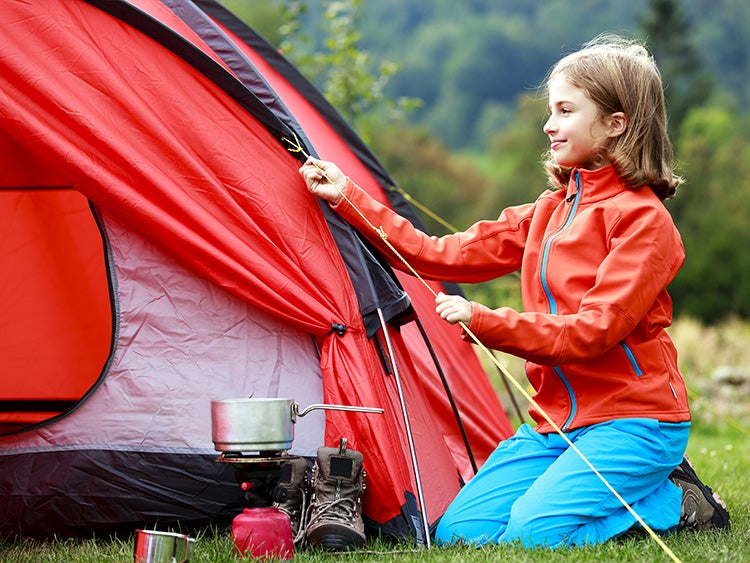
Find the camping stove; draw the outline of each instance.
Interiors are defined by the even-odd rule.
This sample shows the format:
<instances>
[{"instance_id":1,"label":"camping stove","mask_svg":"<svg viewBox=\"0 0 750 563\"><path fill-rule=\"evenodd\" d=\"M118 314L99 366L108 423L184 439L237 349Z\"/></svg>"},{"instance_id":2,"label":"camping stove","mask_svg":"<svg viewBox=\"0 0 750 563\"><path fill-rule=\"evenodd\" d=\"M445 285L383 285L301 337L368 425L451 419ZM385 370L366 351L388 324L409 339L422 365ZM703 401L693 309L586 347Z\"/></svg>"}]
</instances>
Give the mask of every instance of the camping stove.
<instances>
[{"instance_id":1,"label":"camping stove","mask_svg":"<svg viewBox=\"0 0 750 563\"><path fill-rule=\"evenodd\" d=\"M281 476L282 468L286 461L295 458L284 451L274 451L270 452L254 452L250 453L236 452L223 452L217 460L224 463L230 463L235 469L235 478L244 494L245 500L248 508L269 507L275 502L283 502L286 497L286 490L278 486Z\"/></svg>"},{"instance_id":2,"label":"camping stove","mask_svg":"<svg viewBox=\"0 0 750 563\"><path fill-rule=\"evenodd\" d=\"M286 462L295 458L283 451L245 453L239 452L223 452L216 461L233 464L235 471L235 478L243 492L247 507L232 520L232 537L235 551L243 558L247 554L254 558L291 560L295 552L289 515L274 507L272 503L286 500L287 490L279 485Z\"/></svg>"},{"instance_id":3,"label":"camping stove","mask_svg":"<svg viewBox=\"0 0 750 563\"><path fill-rule=\"evenodd\" d=\"M232 521L232 536L236 550L243 557L249 551L253 557L284 559L292 559L294 551L290 513L273 504L287 501L288 489L279 483L292 483L293 466L302 458L289 456L287 452L291 447L296 420L313 410L338 410L382 414L383 408L375 408L340 405L316 404L301 410L296 402L289 398L246 398L211 401L212 439L217 451L223 452L217 461L233 464L236 470L235 477L243 492L248 506Z\"/></svg>"}]
</instances>

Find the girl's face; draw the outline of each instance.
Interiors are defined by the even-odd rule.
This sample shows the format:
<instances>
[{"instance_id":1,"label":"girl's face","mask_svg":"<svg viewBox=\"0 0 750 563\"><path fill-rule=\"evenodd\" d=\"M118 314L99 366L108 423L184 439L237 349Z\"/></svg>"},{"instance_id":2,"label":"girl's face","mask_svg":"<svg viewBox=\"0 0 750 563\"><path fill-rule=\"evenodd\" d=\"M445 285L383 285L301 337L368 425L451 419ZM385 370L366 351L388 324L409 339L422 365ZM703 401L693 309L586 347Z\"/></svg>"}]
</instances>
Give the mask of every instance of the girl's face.
<instances>
[{"instance_id":1,"label":"girl's face","mask_svg":"<svg viewBox=\"0 0 750 563\"><path fill-rule=\"evenodd\" d=\"M600 149L608 138L619 135L624 129L624 115L616 114L602 118L598 108L583 90L572 85L563 76L556 76L548 84L550 116L543 128L544 133L550 137L552 155L559 166L567 167L577 167L593 169L603 166L602 159L596 159Z\"/></svg>"}]
</instances>

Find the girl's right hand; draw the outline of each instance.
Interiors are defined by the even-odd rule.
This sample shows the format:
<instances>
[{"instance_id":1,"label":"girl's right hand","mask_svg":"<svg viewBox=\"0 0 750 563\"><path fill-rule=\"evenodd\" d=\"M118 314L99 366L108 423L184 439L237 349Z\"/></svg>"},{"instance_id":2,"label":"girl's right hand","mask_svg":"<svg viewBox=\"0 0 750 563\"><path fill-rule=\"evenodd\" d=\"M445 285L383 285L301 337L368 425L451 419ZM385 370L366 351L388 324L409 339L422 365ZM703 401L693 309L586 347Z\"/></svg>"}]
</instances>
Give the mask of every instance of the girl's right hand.
<instances>
[{"instance_id":1,"label":"girl's right hand","mask_svg":"<svg viewBox=\"0 0 750 563\"><path fill-rule=\"evenodd\" d=\"M316 196L321 198L335 205L341 200L347 179L343 173L334 163L320 160L310 157L305 164L300 167L299 171L306 184L309 191Z\"/></svg>"},{"instance_id":2,"label":"girl's right hand","mask_svg":"<svg viewBox=\"0 0 750 563\"><path fill-rule=\"evenodd\" d=\"M439 292L435 299L436 309L436 313L442 318L451 324L461 323L470 324L472 313L472 303L458 295L449 295Z\"/></svg>"}]
</instances>

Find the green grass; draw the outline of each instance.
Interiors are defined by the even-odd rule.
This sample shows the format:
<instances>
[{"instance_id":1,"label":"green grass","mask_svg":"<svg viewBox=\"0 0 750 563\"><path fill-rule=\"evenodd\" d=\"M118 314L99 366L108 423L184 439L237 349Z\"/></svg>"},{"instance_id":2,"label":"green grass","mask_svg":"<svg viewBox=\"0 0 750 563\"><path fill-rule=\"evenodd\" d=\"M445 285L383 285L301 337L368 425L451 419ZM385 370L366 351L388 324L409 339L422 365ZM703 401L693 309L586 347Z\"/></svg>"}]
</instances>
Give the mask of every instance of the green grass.
<instances>
[{"instance_id":1,"label":"green grass","mask_svg":"<svg viewBox=\"0 0 750 563\"><path fill-rule=\"evenodd\" d=\"M683 562L735 562L750 561L750 487L746 481L750 471L750 435L744 428L727 424L704 426L696 424L687 450L702 479L716 489L729 505L733 528L726 532L678 533L663 538L669 549ZM612 541L602 545L584 548L553 550L525 550L516 546L496 546L479 549L464 547L419 548L408 542L395 543L378 540L371 541L364 550L346 554L330 554L308 550L296 553L294 560L299 563L344 561L357 563L370 562L486 562L504 560L516 562L656 562L672 560L653 539L644 535ZM81 540L60 539L41 542L29 540L0 543L0 561L17 563L57 563L82 562L99 563L132 561L133 537L121 539L103 539ZM235 562L229 529L210 529L198 535L193 563Z\"/></svg>"},{"instance_id":2,"label":"green grass","mask_svg":"<svg viewBox=\"0 0 750 563\"><path fill-rule=\"evenodd\" d=\"M732 321L712 327L705 327L688 319L680 319L672 328L672 335L680 352L680 364L690 389L694 420L688 453L702 479L720 493L730 508L732 528L727 532L681 533L662 538L669 548L681 562L750 562L750 389L746 386L729 387L718 383L712 374L717 366L750 366L750 349L747 345L750 324ZM644 535L612 541L603 545L577 549L549 550L525 550L515 546L496 546L479 549L454 547L425 549L406 542L371 541L365 550L344 554L329 554L307 550L298 552L295 557L296 563L353 562L485 562L505 560L521 563L550 562L668 562L673 561L652 538ZM68 563L72 562L117 563L132 561L134 537L119 539L68 540L0 542L0 563ZM193 563L235 562L229 529L210 529L197 536ZM511 373L522 380L523 368L517 359L500 355ZM507 394L500 381L495 381L501 398L507 402ZM488 372L494 379L497 375L491 367ZM526 404L519 398L521 409L525 410Z\"/></svg>"}]
</instances>

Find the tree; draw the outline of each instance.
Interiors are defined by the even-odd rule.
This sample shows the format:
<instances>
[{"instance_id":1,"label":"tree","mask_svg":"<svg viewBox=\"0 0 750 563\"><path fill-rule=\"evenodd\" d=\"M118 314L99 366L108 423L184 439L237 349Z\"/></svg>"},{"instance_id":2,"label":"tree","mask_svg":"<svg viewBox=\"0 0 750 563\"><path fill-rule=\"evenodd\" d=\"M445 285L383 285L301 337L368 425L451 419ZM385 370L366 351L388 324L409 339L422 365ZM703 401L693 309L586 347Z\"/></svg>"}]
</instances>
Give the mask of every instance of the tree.
<instances>
[{"instance_id":1,"label":"tree","mask_svg":"<svg viewBox=\"0 0 750 563\"><path fill-rule=\"evenodd\" d=\"M372 147L384 165L408 194L423 206L446 222L460 229L465 228L479 218L477 207L484 193L489 192L487 178L478 171L474 163L451 153L431 131L399 124L395 124L388 127L381 127L373 134ZM450 232L450 228L425 216L425 222L430 232L442 234Z\"/></svg>"},{"instance_id":2,"label":"tree","mask_svg":"<svg viewBox=\"0 0 750 563\"><path fill-rule=\"evenodd\" d=\"M702 62L695 46L692 41L691 25L681 8L678 0L649 0L649 12L638 22L646 36L646 40L660 69L665 87L665 94L670 117L670 129L673 134L679 131L682 122L691 108L705 103L710 97L713 87L713 80L703 69Z\"/></svg>"},{"instance_id":3,"label":"tree","mask_svg":"<svg viewBox=\"0 0 750 563\"><path fill-rule=\"evenodd\" d=\"M685 120L679 142L688 182L681 187L676 198L668 203L682 234L687 255L685 264L670 288L677 312L695 317L709 324L731 316L750 317L750 259L746 250L750 245L750 232L747 227L750 216L750 185L746 182L750 175L750 115L739 115L727 107L711 106L692 110Z\"/></svg>"},{"instance_id":4,"label":"tree","mask_svg":"<svg viewBox=\"0 0 750 563\"><path fill-rule=\"evenodd\" d=\"M548 139L542 129L548 111L546 99L534 94L526 94L518 98L513 117L502 130L498 131L490 140L488 154L490 169L488 173L492 178L494 188L484 196L483 207L499 211L508 206L534 201L547 186L547 177L542 165L542 157L549 144Z\"/></svg>"},{"instance_id":5,"label":"tree","mask_svg":"<svg viewBox=\"0 0 750 563\"><path fill-rule=\"evenodd\" d=\"M249 3L245 0L222 0L222 2L227 8L244 21L251 22L254 30L263 36L266 40L275 45L281 40L280 32L283 22L283 17L279 10L279 8L274 0L257 0Z\"/></svg>"},{"instance_id":6,"label":"tree","mask_svg":"<svg viewBox=\"0 0 750 563\"><path fill-rule=\"evenodd\" d=\"M311 41L310 36L302 33L301 16L307 9L305 2L287 1L283 11L285 23L281 31L282 39L280 46L285 55L300 68L301 72L317 86L328 100L366 141L372 132L384 122L400 118L404 112L410 112L419 105L419 100L404 97L393 100L385 94L386 85L399 68L397 64L386 61L374 66L369 54L360 47L361 35L357 28L361 4L361 0L340 0L324 2L325 35L321 50L310 49Z\"/></svg>"}]
</instances>

